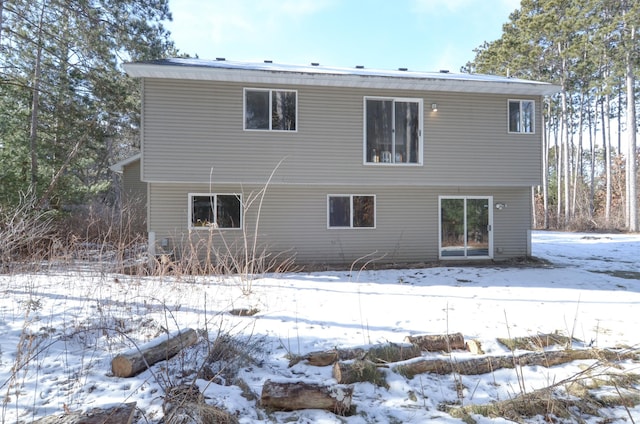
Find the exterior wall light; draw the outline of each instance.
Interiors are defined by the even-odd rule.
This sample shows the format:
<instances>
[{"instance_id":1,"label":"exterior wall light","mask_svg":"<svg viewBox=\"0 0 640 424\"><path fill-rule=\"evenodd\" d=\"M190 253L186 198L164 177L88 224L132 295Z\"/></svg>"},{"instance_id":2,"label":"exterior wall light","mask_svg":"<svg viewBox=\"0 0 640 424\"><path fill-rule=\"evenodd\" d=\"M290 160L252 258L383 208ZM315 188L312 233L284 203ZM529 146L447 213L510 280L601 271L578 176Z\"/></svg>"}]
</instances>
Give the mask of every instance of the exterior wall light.
<instances>
[{"instance_id":1,"label":"exterior wall light","mask_svg":"<svg viewBox=\"0 0 640 424\"><path fill-rule=\"evenodd\" d=\"M495 206L496 209L501 210L505 209L508 206L504 203L496 203Z\"/></svg>"},{"instance_id":2,"label":"exterior wall light","mask_svg":"<svg viewBox=\"0 0 640 424\"><path fill-rule=\"evenodd\" d=\"M437 112L438 110L438 105L436 103L432 103L431 106L433 112Z\"/></svg>"}]
</instances>

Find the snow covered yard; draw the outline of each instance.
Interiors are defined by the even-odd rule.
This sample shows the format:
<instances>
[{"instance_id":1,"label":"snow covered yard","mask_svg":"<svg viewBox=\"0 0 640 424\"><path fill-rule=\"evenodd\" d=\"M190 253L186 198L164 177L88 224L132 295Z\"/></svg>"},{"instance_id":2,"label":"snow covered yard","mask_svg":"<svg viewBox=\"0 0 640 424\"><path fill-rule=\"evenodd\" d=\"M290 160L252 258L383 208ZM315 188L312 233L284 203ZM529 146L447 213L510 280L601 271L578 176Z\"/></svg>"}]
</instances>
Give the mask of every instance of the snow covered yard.
<instances>
[{"instance_id":1,"label":"snow covered yard","mask_svg":"<svg viewBox=\"0 0 640 424\"><path fill-rule=\"evenodd\" d=\"M353 384L353 414L345 417L314 409L285 412L267 411L257 405L265 381L298 381L334 385L331 366L315 367L302 360L290 366L290 358L317 351L404 342L407 335L463 333L465 340L479 340L486 355L520 355L496 340L557 332L575 338L573 348L617 348L621 353L640 349L640 235L533 232L533 255L550 262L549 266L443 266L419 269L318 272L273 275L253 281L251 294L243 295L243 283L235 278L174 276L138 277L110 273L105 264L87 263L64 267L52 266L40 272L0 275L0 386L3 397L1 422L29 422L53 414L137 402L136 421L142 423L162 421L165 388L195 381L209 403L231 413L242 423L418 423L435 419L439 422L463 422L446 412L448 406L488 405L554 385L557 396L571 398L563 381L579 375L602 377L623 374L630 377L625 387L592 387L596 396L640 397L640 365L636 359L617 360L615 365L595 360L574 361L552 367L530 366L477 375L423 373L408 379L390 368L381 368L387 387L365 382ZM170 360L158 363L132 378L113 377L110 362L118 353L141 345L164 333L189 328L198 330L199 341ZM611 403L610 407L597 410L599 416L575 409L563 422L640 422L639 402ZM442 358L459 362L479 356L463 350L449 353L423 353L423 358ZM258 312L252 316L234 316L229 311L242 308ZM505 422L504 418L487 418L473 413L475 422ZM223 347L217 362L206 361L216 347ZM541 415L521 419L527 422L543 422L546 418Z\"/></svg>"}]
</instances>

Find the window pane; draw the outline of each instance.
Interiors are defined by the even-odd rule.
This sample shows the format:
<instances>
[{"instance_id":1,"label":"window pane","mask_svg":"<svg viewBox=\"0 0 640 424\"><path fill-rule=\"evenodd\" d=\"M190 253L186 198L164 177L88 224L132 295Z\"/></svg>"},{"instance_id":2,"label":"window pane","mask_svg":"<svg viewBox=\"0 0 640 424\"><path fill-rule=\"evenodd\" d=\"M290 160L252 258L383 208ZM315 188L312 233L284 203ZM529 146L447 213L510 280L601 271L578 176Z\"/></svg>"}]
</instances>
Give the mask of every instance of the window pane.
<instances>
[{"instance_id":1,"label":"window pane","mask_svg":"<svg viewBox=\"0 0 640 424\"><path fill-rule=\"evenodd\" d=\"M520 125L520 101L509 101L509 132L521 132Z\"/></svg>"},{"instance_id":2,"label":"window pane","mask_svg":"<svg viewBox=\"0 0 640 424\"><path fill-rule=\"evenodd\" d=\"M367 162L392 162L392 142L393 128L392 124L393 114L393 100L366 100L366 147Z\"/></svg>"},{"instance_id":3,"label":"window pane","mask_svg":"<svg viewBox=\"0 0 640 424\"><path fill-rule=\"evenodd\" d=\"M241 210L241 203L238 195L217 195L217 226L220 228L240 228Z\"/></svg>"},{"instance_id":4,"label":"window pane","mask_svg":"<svg viewBox=\"0 0 640 424\"><path fill-rule=\"evenodd\" d=\"M206 226L214 224L214 216L213 212L214 206L214 196L192 196L192 211L191 222L193 226Z\"/></svg>"},{"instance_id":5,"label":"window pane","mask_svg":"<svg viewBox=\"0 0 640 424\"><path fill-rule=\"evenodd\" d=\"M246 90L245 94L246 96L245 103L245 129L260 129L269 130L269 91Z\"/></svg>"},{"instance_id":6,"label":"window pane","mask_svg":"<svg viewBox=\"0 0 640 424\"><path fill-rule=\"evenodd\" d=\"M288 91L274 91L272 94L272 130L283 130L296 131L296 93Z\"/></svg>"},{"instance_id":7,"label":"window pane","mask_svg":"<svg viewBox=\"0 0 640 424\"><path fill-rule=\"evenodd\" d=\"M342 197L334 196L329 198L329 227L350 227L351 223L350 214L350 197L346 196Z\"/></svg>"},{"instance_id":8,"label":"window pane","mask_svg":"<svg viewBox=\"0 0 640 424\"><path fill-rule=\"evenodd\" d=\"M399 163L418 163L419 143L419 110L418 103L414 102L395 102L395 153L394 162Z\"/></svg>"},{"instance_id":9,"label":"window pane","mask_svg":"<svg viewBox=\"0 0 640 424\"><path fill-rule=\"evenodd\" d=\"M375 223L375 202L373 196L353 196L353 227L374 227Z\"/></svg>"},{"instance_id":10,"label":"window pane","mask_svg":"<svg viewBox=\"0 0 640 424\"><path fill-rule=\"evenodd\" d=\"M521 101L522 127L522 132L526 132L529 133L533 132L533 113L534 115L533 102L531 101Z\"/></svg>"}]
</instances>

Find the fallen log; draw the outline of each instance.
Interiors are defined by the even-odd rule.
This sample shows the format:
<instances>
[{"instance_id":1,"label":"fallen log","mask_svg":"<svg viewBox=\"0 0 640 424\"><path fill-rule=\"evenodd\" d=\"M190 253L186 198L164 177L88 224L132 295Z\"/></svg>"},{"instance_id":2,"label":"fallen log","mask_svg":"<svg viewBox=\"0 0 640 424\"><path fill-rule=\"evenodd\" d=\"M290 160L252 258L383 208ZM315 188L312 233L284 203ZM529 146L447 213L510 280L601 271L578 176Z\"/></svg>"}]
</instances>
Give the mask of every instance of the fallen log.
<instances>
[{"instance_id":1,"label":"fallen log","mask_svg":"<svg viewBox=\"0 0 640 424\"><path fill-rule=\"evenodd\" d=\"M570 347L573 342L578 342L580 341L557 333L543 333L533 336L509 338L497 338L498 342L511 350L521 349L525 350L538 351L553 345L558 345L566 348Z\"/></svg>"},{"instance_id":2,"label":"fallen log","mask_svg":"<svg viewBox=\"0 0 640 424\"><path fill-rule=\"evenodd\" d=\"M118 355L112 360L112 371L115 376L120 377L131 377L145 370L150 366L163 360L166 360L174 356L182 349L196 343L197 339L197 332L192 329L188 329L161 336L146 344Z\"/></svg>"},{"instance_id":3,"label":"fallen log","mask_svg":"<svg viewBox=\"0 0 640 424\"><path fill-rule=\"evenodd\" d=\"M428 351L432 352L437 351L451 352L453 350L465 350L466 348L464 338L461 333L453 333L455 334L437 335L431 335L409 336L405 337L407 341L424 351Z\"/></svg>"},{"instance_id":4,"label":"fallen log","mask_svg":"<svg viewBox=\"0 0 640 424\"><path fill-rule=\"evenodd\" d=\"M38 419L33 423L42 424L131 424L133 419L136 408L136 402L133 402L109 408L95 408L87 412L71 411Z\"/></svg>"},{"instance_id":5,"label":"fallen log","mask_svg":"<svg viewBox=\"0 0 640 424\"><path fill-rule=\"evenodd\" d=\"M597 359L616 360L635 357L633 353L622 353L606 350L564 350L560 351L533 352L520 355L489 356L485 357L460 360L440 359L423 359L394 366L393 371L408 378L412 378L416 375L424 373L445 374L456 373L463 375L476 375L490 373L498 369L525 366L538 366L549 367L577 360Z\"/></svg>"},{"instance_id":6,"label":"fallen log","mask_svg":"<svg viewBox=\"0 0 640 424\"><path fill-rule=\"evenodd\" d=\"M384 374L380 371L379 366L372 362L363 360L353 360L355 361L343 362L336 362L333 366L333 376L339 384L351 384L359 382L369 382L378 386L388 387Z\"/></svg>"},{"instance_id":7,"label":"fallen log","mask_svg":"<svg viewBox=\"0 0 640 424\"><path fill-rule=\"evenodd\" d=\"M340 385L328 386L299 382L275 382L268 380L264 383L261 398L261 403L262 407L272 410L290 411L304 409L320 409L330 411L338 415L346 415L351 413L351 404L353 392L353 387L348 385Z\"/></svg>"},{"instance_id":8,"label":"fallen log","mask_svg":"<svg viewBox=\"0 0 640 424\"><path fill-rule=\"evenodd\" d=\"M290 367L305 359L309 365L318 366L330 366L338 361L359 360L366 359L371 362L379 364L402 361L420 356L422 352L418 348L413 345L407 345L390 343L373 346L367 350L362 348L342 349L334 349L326 351L311 352L303 356L296 356L292 358L289 363Z\"/></svg>"}]
</instances>

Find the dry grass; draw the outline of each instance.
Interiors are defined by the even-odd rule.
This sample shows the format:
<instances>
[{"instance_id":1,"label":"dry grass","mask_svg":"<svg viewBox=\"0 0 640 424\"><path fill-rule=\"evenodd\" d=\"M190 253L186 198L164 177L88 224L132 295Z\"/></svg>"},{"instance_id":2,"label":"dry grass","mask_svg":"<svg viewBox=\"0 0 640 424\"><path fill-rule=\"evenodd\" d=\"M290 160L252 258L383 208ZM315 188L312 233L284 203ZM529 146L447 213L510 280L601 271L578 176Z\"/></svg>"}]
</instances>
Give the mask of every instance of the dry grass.
<instances>
[{"instance_id":1,"label":"dry grass","mask_svg":"<svg viewBox=\"0 0 640 424\"><path fill-rule=\"evenodd\" d=\"M529 419L538 416L544 417L545 421L554 422L561 420L580 423L585 422L587 417L597 417L606 422L608 418L604 411L608 408L623 407L628 411L630 422L635 422L628 408L632 408L640 404L640 375L632 373L621 373L613 371L611 363L598 361L584 371L551 386L539 390L520 394L507 400L485 404L475 404L463 406L442 405L441 409L469 424L476 422L471 415L476 414L491 418L503 418L524 424Z\"/></svg>"},{"instance_id":2,"label":"dry grass","mask_svg":"<svg viewBox=\"0 0 640 424\"><path fill-rule=\"evenodd\" d=\"M556 345L565 348L570 348L573 341L579 341L574 339L573 339L556 332L557 333L540 334L533 336L509 338L498 338L497 341L506 347L511 351L518 350L523 350L538 351L550 346Z\"/></svg>"}]
</instances>

